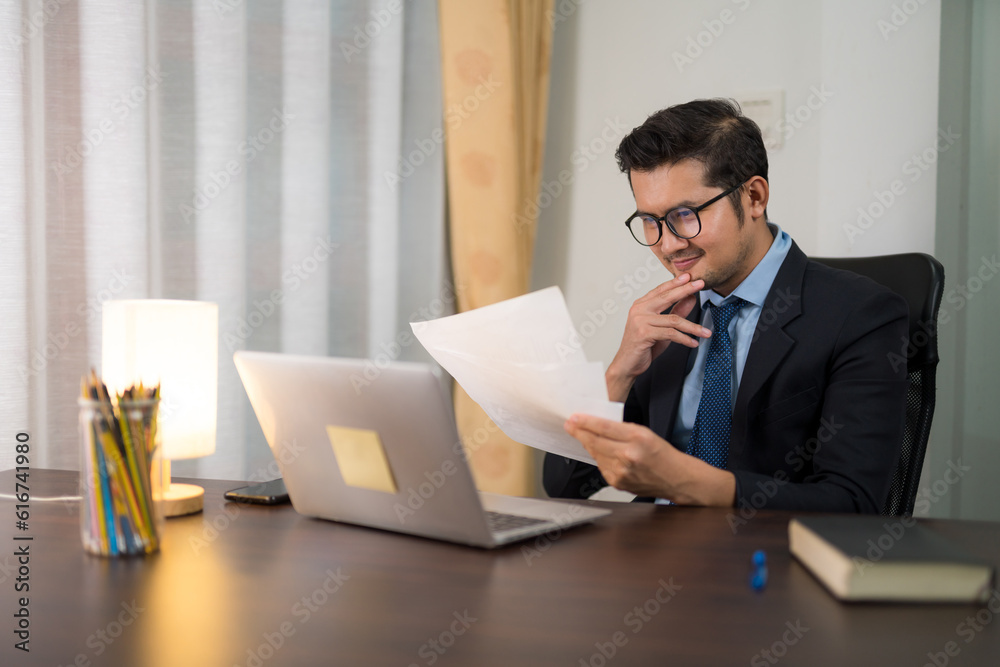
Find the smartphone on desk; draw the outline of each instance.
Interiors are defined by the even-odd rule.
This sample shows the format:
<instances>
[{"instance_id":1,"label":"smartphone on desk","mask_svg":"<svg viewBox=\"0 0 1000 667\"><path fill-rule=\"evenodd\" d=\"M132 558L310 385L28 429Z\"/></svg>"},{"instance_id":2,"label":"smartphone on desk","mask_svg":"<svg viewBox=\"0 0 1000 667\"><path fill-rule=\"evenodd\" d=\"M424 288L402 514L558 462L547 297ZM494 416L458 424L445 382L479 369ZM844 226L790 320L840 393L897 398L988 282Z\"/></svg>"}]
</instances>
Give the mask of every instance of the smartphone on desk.
<instances>
[{"instance_id":1,"label":"smartphone on desk","mask_svg":"<svg viewBox=\"0 0 1000 667\"><path fill-rule=\"evenodd\" d=\"M225 499L236 502L270 505L289 503L289 497L282 478L270 481L246 486L228 491L224 494Z\"/></svg>"}]
</instances>

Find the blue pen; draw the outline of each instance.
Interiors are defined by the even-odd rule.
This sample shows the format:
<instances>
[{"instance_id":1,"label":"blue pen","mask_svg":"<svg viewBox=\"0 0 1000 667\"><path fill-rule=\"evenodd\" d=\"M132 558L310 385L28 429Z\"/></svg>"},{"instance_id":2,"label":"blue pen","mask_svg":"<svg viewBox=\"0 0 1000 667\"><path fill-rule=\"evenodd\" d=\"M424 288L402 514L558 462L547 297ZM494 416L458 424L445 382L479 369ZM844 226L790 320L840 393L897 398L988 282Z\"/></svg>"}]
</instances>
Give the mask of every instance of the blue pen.
<instances>
[{"instance_id":1,"label":"blue pen","mask_svg":"<svg viewBox=\"0 0 1000 667\"><path fill-rule=\"evenodd\" d=\"M758 550L753 553L752 557L753 573L750 579L750 585L753 590L758 591L763 590L767 583L768 573L766 562L766 553L762 550Z\"/></svg>"}]
</instances>

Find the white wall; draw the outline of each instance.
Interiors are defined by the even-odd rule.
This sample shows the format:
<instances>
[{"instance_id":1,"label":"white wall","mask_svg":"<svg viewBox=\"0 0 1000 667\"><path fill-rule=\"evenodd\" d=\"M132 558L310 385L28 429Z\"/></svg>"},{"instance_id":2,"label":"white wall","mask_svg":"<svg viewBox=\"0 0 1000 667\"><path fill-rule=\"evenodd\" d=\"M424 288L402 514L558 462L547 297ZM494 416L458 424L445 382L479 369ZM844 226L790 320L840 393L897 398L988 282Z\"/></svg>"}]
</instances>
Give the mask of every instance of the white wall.
<instances>
[{"instance_id":1,"label":"white wall","mask_svg":"<svg viewBox=\"0 0 1000 667\"><path fill-rule=\"evenodd\" d=\"M533 286L562 285L589 359L609 362L617 349L629 304L638 296L670 277L652 256L631 239L622 222L635 207L624 175L618 172L613 155L620 137L657 109L696 98L785 90L785 112L805 120L786 125L784 147L770 152L771 219L787 230L808 255L874 255L910 251L933 252L936 169L916 170L910 156L935 146L937 131L940 1L720 0L693 2L653 0L562 0L556 11L554 54L544 177L550 197L542 197ZM897 193L866 229L857 226L859 206L878 214L878 193L891 192L895 180ZM700 38L705 47L688 64L674 60ZM893 4L912 10L893 15ZM571 185L556 187L560 174Z\"/></svg>"}]
</instances>

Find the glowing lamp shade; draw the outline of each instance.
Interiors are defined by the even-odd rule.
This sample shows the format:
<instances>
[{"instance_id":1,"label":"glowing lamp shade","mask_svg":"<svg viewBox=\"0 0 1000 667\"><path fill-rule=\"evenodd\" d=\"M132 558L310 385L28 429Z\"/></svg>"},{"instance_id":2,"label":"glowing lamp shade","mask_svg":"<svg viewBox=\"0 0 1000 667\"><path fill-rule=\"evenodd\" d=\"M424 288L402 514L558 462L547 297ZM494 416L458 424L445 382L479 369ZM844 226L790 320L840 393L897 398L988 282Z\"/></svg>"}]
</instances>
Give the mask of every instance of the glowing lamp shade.
<instances>
[{"instance_id":1,"label":"glowing lamp shade","mask_svg":"<svg viewBox=\"0 0 1000 667\"><path fill-rule=\"evenodd\" d=\"M203 506L203 488L191 485L169 483L169 461L207 456L215 451L217 412L218 343L218 305L213 303L171 300L119 300L103 304L102 337L102 376L112 393L141 381L146 386L161 384L161 398L158 421L164 466L164 512L168 517L200 511Z\"/></svg>"}]
</instances>

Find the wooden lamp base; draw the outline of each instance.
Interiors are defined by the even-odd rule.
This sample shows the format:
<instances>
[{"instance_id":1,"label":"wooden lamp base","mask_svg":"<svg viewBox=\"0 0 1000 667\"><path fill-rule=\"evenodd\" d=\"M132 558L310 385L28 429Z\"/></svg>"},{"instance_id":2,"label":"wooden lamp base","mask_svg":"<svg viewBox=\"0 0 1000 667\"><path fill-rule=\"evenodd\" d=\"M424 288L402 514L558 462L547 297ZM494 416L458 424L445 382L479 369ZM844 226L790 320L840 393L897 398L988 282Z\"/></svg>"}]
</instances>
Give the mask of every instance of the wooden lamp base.
<instances>
[{"instance_id":1,"label":"wooden lamp base","mask_svg":"<svg viewBox=\"0 0 1000 667\"><path fill-rule=\"evenodd\" d=\"M164 492L162 501L164 516L168 518L193 514L203 511L204 497L204 489L198 485L175 483L171 483Z\"/></svg>"},{"instance_id":2,"label":"wooden lamp base","mask_svg":"<svg viewBox=\"0 0 1000 667\"><path fill-rule=\"evenodd\" d=\"M204 499L204 489L197 485L178 483L172 483L170 479L170 461L166 459L154 460L152 465L154 497L160 499L163 515L167 518L189 515L203 511Z\"/></svg>"}]
</instances>

